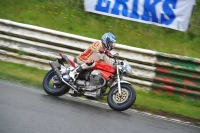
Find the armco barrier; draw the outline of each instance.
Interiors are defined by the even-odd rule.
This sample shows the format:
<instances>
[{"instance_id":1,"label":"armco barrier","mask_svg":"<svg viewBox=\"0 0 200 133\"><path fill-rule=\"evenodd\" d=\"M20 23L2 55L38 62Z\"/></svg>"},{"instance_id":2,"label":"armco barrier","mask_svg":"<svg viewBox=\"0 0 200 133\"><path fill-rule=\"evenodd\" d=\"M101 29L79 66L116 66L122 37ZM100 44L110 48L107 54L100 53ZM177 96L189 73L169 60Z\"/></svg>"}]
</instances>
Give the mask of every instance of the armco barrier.
<instances>
[{"instance_id":1,"label":"armco barrier","mask_svg":"<svg viewBox=\"0 0 200 133\"><path fill-rule=\"evenodd\" d=\"M200 98L200 59L181 56L169 54L161 53L157 53L157 61L155 62L156 70L156 75L153 82L153 85L152 85L154 89L158 89L160 91L162 90L167 91L172 94L173 93L178 93L184 95L182 96L189 95L190 95L197 98Z\"/></svg>"},{"instance_id":2,"label":"armco barrier","mask_svg":"<svg viewBox=\"0 0 200 133\"><path fill-rule=\"evenodd\" d=\"M54 58L58 57L58 52L62 52L69 55L71 57L76 56L81 52L87 48L90 44L96 40L91 38L70 34L48 29L30 25L15 22L7 20L0 19L0 58L1 60L24 64L37 67L43 69L51 69L48 65L48 61L45 57L50 57ZM119 58L128 60L133 68L133 75L130 76L133 78L127 78L125 79L135 84L139 85L139 88L148 89L146 90L153 89L161 91L163 90L173 92L177 92L186 95L199 96L199 77L200 73L199 68L200 61L197 59L182 56L159 53L155 51L138 48L117 44L112 53L119 53Z\"/></svg>"}]
</instances>

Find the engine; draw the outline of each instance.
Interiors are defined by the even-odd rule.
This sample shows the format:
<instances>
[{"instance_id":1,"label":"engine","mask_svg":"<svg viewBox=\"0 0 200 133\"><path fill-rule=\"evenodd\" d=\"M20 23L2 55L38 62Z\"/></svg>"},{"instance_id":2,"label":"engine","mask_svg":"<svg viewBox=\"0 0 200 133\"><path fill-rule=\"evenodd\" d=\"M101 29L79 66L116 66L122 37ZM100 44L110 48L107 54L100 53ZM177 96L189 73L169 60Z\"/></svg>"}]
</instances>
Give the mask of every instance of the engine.
<instances>
[{"instance_id":1,"label":"engine","mask_svg":"<svg viewBox=\"0 0 200 133\"><path fill-rule=\"evenodd\" d=\"M90 80L89 84L86 84L86 87L88 87L88 89L94 89L103 83L101 82L102 78L102 77L99 71L97 70L93 70L90 75Z\"/></svg>"},{"instance_id":2,"label":"engine","mask_svg":"<svg viewBox=\"0 0 200 133\"><path fill-rule=\"evenodd\" d=\"M101 95L101 90L102 92L101 88L105 86L106 81L102 76L100 72L101 71L95 70L94 69L86 79L88 80L77 80L76 83L77 87L78 87L86 92L83 94L86 96L93 97L97 98L98 97Z\"/></svg>"}]
</instances>

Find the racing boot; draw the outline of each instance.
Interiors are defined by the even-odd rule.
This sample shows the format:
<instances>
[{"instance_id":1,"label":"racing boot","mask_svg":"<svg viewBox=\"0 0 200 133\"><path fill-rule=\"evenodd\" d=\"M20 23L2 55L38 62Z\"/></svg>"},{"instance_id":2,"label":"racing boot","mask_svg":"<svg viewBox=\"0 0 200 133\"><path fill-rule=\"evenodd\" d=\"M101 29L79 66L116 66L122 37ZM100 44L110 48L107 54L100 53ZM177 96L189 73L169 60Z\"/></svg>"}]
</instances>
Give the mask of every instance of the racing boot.
<instances>
[{"instance_id":1,"label":"racing boot","mask_svg":"<svg viewBox=\"0 0 200 133\"><path fill-rule=\"evenodd\" d=\"M75 78L76 80L77 74L78 74L83 70L81 66L79 66L77 67L69 73L69 75L75 82Z\"/></svg>"}]
</instances>

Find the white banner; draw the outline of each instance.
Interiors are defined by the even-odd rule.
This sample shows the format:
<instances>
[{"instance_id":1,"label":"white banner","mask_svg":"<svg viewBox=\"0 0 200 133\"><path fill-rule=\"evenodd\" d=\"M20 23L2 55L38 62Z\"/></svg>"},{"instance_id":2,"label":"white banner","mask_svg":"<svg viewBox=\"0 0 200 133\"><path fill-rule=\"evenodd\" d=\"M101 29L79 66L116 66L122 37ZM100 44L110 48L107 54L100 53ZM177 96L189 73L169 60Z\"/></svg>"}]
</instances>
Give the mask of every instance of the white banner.
<instances>
[{"instance_id":1,"label":"white banner","mask_svg":"<svg viewBox=\"0 0 200 133\"><path fill-rule=\"evenodd\" d=\"M187 31L189 24L190 18L193 8L195 4L195 0L85 0L84 2L85 10L91 12L114 17L140 22L142 23L153 24L163 27L166 27L182 31Z\"/></svg>"}]
</instances>

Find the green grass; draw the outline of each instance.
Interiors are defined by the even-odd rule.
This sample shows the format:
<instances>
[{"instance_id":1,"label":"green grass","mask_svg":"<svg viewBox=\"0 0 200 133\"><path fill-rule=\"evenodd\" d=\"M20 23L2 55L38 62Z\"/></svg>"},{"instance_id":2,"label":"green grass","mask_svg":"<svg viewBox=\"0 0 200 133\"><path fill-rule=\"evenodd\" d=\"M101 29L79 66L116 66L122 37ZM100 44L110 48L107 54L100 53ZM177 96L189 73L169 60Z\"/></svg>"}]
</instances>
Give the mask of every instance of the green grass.
<instances>
[{"instance_id":1,"label":"green grass","mask_svg":"<svg viewBox=\"0 0 200 133\"><path fill-rule=\"evenodd\" d=\"M184 120L189 120L196 121L194 122L200 121L200 102L195 100L188 100L180 97L168 95L166 94L161 94L157 95L151 91L147 93L147 92L136 90L137 94L137 98L135 103L132 108L146 111L157 114L161 114L167 116L177 116L180 118L184 118ZM30 67L23 65L6 62L0 61L0 79L7 80L14 82L20 83L25 85L29 85L42 89L42 84L43 78L47 72L46 70L41 70L36 68ZM101 102L106 102L106 97L102 100L99 101Z\"/></svg>"},{"instance_id":2,"label":"green grass","mask_svg":"<svg viewBox=\"0 0 200 133\"><path fill-rule=\"evenodd\" d=\"M83 0L0 0L0 18L5 19L12 20L18 22L44 27L56 30L89 37L99 39L104 33L109 31L115 34L117 38L117 43L123 44L146 49L155 50L159 52L162 52L187 56L193 57L200 58L200 5L200 0L196 0L196 6L192 16L189 30L186 32L182 32L171 29L160 27L153 25L149 25L132 21L124 20L96 14L87 12L84 11Z\"/></svg>"},{"instance_id":3,"label":"green grass","mask_svg":"<svg viewBox=\"0 0 200 133\"><path fill-rule=\"evenodd\" d=\"M200 117L199 115L200 111L200 102L196 101L192 101L184 99L183 98L171 95L164 94L160 94L158 95L152 92L147 93L140 91L137 92L138 95L136 103L136 107L141 108L151 109L151 111L157 113L155 112L161 111L170 113L177 114L185 116L190 116L188 117L199 119Z\"/></svg>"},{"instance_id":4,"label":"green grass","mask_svg":"<svg viewBox=\"0 0 200 133\"><path fill-rule=\"evenodd\" d=\"M34 86L39 87L41 87L43 78L47 71L36 69L38 68L24 66L24 65L17 64L0 61L0 77L1 79L15 81L20 83Z\"/></svg>"}]
</instances>

